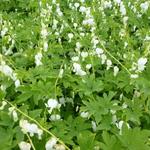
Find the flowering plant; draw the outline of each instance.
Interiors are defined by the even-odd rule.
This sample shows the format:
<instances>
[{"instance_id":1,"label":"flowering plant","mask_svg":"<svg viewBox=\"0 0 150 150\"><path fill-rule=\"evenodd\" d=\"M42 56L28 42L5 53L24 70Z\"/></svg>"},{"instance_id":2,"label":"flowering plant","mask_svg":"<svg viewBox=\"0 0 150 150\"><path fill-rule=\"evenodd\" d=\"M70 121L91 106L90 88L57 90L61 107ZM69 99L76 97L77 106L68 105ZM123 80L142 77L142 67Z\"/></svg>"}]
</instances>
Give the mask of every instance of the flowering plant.
<instances>
[{"instance_id":1,"label":"flowering plant","mask_svg":"<svg viewBox=\"0 0 150 150\"><path fill-rule=\"evenodd\" d=\"M150 150L150 92L150 65L149 61L150 45L150 8L150 2L145 0L77 0L25 0L1 0L0 10L0 24L1 28L0 35L0 137L0 150L10 150L14 149L27 150L127 150Z\"/></svg>"}]
</instances>

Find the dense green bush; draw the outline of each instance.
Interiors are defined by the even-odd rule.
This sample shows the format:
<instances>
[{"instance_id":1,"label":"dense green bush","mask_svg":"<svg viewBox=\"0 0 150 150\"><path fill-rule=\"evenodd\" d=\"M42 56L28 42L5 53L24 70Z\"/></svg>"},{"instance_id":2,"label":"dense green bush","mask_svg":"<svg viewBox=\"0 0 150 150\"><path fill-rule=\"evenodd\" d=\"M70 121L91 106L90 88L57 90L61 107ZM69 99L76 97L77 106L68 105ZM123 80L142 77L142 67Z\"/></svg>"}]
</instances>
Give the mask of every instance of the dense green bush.
<instances>
[{"instance_id":1,"label":"dense green bush","mask_svg":"<svg viewBox=\"0 0 150 150\"><path fill-rule=\"evenodd\" d=\"M150 65L149 61L150 43L150 2L145 0L42 0L0 0L0 25L1 29L0 40L0 108L0 150L15 150L19 149L24 150L63 150L67 149L76 150L150 150Z\"/></svg>"}]
</instances>

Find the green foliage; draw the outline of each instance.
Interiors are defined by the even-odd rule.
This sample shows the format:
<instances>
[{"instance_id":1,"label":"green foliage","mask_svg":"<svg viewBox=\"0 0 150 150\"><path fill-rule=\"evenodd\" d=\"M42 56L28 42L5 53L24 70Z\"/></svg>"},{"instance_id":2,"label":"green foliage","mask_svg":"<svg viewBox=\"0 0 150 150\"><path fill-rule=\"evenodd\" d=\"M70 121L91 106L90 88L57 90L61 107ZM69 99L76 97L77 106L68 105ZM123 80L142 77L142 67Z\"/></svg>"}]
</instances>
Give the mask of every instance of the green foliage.
<instances>
[{"instance_id":1,"label":"green foliage","mask_svg":"<svg viewBox=\"0 0 150 150\"><path fill-rule=\"evenodd\" d=\"M108 0L106 1L92 0L10 0L0 0L0 150L25 150L19 146L21 142L27 142L31 146L33 150L64 150L64 145L66 150L150 150L150 145L150 64L149 60L150 44L150 31L149 26L150 2L145 0L120 0ZM49 144L51 148L45 148ZM57 140L56 144L53 140Z\"/></svg>"}]
</instances>

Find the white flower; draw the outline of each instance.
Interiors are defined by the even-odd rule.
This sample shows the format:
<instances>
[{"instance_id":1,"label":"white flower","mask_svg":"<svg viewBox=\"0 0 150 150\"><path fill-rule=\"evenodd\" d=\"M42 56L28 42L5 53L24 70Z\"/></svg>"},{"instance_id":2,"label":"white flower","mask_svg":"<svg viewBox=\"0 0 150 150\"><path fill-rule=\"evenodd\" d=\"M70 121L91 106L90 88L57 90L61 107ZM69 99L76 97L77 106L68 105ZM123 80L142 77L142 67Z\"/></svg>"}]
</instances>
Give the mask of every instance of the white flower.
<instances>
[{"instance_id":1,"label":"white flower","mask_svg":"<svg viewBox=\"0 0 150 150\"><path fill-rule=\"evenodd\" d=\"M72 33L68 33L69 40L70 39L72 39L74 35Z\"/></svg>"},{"instance_id":2,"label":"white flower","mask_svg":"<svg viewBox=\"0 0 150 150\"><path fill-rule=\"evenodd\" d=\"M15 82L15 86L16 88L20 86L20 80L18 78Z\"/></svg>"},{"instance_id":3,"label":"white flower","mask_svg":"<svg viewBox=\"0 0 150 150\"><path fill-rule=\"evenodd\" d=\"M41 58L42 60L42 53L38 52L35 56L35 62L36 66L38 66L42 65Z\"/></svg>"},{"instance_id":4,"label":"white flower","mask_svg":"<svg viewBox=\"0 0 150 150\"><path fill-rule=\"evenodd\" d=\"M77 9L80 5L79 3L75 3L74 5Z\"/></svg>"},{"instance_id":5,"label":"white flower","mask_svg":"<svg viewBox=\"0 0 150 150\"><path fill-rule=\"evenodd\" d=\"M147 62L147 58L140 58L138 61L138 71L143 71L145 67L145 65Z\"/></svg>"},{"instance_id":6,"label":"white flower","mask_svg":"<svg viewBox=\"0 0 150 150\"><path fill-rule=\"evenodd\" d=\"M42 139L43 131L44 130L38 129L37 132L39 141L40 140Z\"/></svg>"},{"instance_id":7,"label":"white flower","mask_svg":"<svg viewBox=\"0 0 150 150\"><path fill-rule=\"evenodd\" d=\"M14 107L11 107L7 110L9 110L8 114L11 115L12 115L14 121L17 122L18 121L18 117L17 112L16 112Z\"/></svg>"},{"instance_id":8,"label":"white flower","mask_svg":"<svg viewBox=\"0 0 150 150\"><path fill-rule=\"evenodd\" d=\"M59 78L62 78L63 77L64 69L60 69L59 74Z\"/></svg>"},{"instance_id":9,"label":"white flower","mask_svg":"<svg viewBox=\"0 0 150 150\"><path fill-rule=\"evenodd\" d=\"M92 124L92 128L94 132L97 130L97 126L95 121L92 121L91 124Z\"/></svg>"},{"instance_id":10,"label":"white flower","mask_svg":"<svg viewBox=\"0 0 150 150\"><path fill-rule=\"evenodd\" d=\"M28 129L28 133L29 132L31 137L34 136L35 133L38 133L38 126L37 125L32 123L32 125L31 123Z\"/></svg>"},{"instance_id":11,"label":"white flower","mask_svg":"<svg viewBox=\"0 0 150 150\"><path fill-rule=\"evenodd\" d=\"M43 133L44 132L40 129L39 129L37 125L33 123L31 124L26 120L21 119L19 123L19 125L21 128L21 129L24 134L29 133L31 137L35 135L33 134L37 134L39 139L41 139L41 137Z\"/></svg>"},{"instance_id":12,"label":"white flower","mask_svg":"<svg viewBox=\"0 0 150 150\"><path fill-rule=\"evenodd\" d=\"M7 32L8 30L9 29L5 27L2 31L1 29L1 34L2 38Z\"/></svg>"},{"instance_id":13,"label":"white flower","mask_svg":"<svg viewBox=\"0 0 150 150\"><path fill-rule=\"evenodd\" d=\"M48 35L47 28L46 30L45 26L43 26L41 32L41 36L43 39L47 39L46 38Z\"/></svg>"},{"instance_id":14,"label":"white flower","mask_svg":"<svg viewBox=\"0 0 150 150\"><path fill-rule=\"evenodd\" d=\"M48 140L45 146L45 149L48 150L53 150L53 149L57 142L57 139L53 137L49 140Z\"/></svg>"},{"instance_id":15,"label":"white flower","mask_svg":"<svg viewBox=\"0 0 150 150\"><path fill-rule=\"evenodd\" d=\"M86 70L87 68L88 70L93 66L91 64L87 64L86 66Z\"/></svg>"},{"instance_id":16,"label":"white flower","mask_svg":"<svg viewBox=\"0 0 150 150\"><path fill-rule=\"evenodd\" d=\"M88 18L90 19L83 20L83 25L87 25L91 26L94 25L94 19L92 18Z\"/></svg>"},{"instance_id":17,"label":"white flower","mask_svg":"<svg viewBox=\"0 0 150 150\"><path fill-rule=\"evenodd\" d=\"M55 146L55 150L65 150L65 147L64 146L60 144L56 144Z\"/></svg>"},{"instance_id":18,"label":"white flower","mask_svg":"<svg viewBox=\"0 0 150 150\"><path fill-rule=\"evenodd\" d=\"M52 114L50 117L51 122L52 121L56 121L61 119L61 116L58 114Z\"/></svg>"},{"instance_id":19,"label":"white flower","mask_svg":"<svg viewBox=\"0 0 150 150\"><path fill-rule=\"evenodd\" d=\"M149 5L148 1L145 2L140 4L140 6L143 12L146 12L148 9Z\"/></svg>"},{"instance_id":20,"label":"white flower","mask_svg":"<svg viewBox=\"0 0 150 150\"><path fill-rule=\"evenodd\" d=\"M75 56L71 58L73 62L74 61L75 62L79 60L79 57L77 56Z\"/></svg>"},{"instance_id":21,"label":"white flower","mask_svg":"<svg viewBox=\"0 0 150 150\"><path fill-rule=\"evenodd\" d=\"M81 112L80 115L82 118L88 118L89 114L88 112Z\"/></svg>"},{"instance_id":22,"label":"white flower","mask_svg":"<svg viewBox=\"0 0 150 150\"><path fill-rule=\"evenodd\" d=\"M81 13L86 12L86 8L84 6L80 6L79 12L83 12Z\"/></svg>"},{"instance_id":23,"label":"white flower","mask_svg":"<svg viewBox=\"0 0 150 150\"><path fill-rule=\"evenodd\" d=\"M81 56L84 58L86 58L88 56L88 52L81 52Z\"/></svg>"},{"instance_id":24,"label":"white flower","mask_svg":"<svg viewBox=\"0 0 150 150\"><path fill-rule=\"evenodd\" d=\"M30 143L28 143L23 141L18 144L20 149L21 150L30 150L31 148L31 147Z\"/></svg>"},{"instance_id":25,"label":"white flower","mask_svg":"<svg viewBox=\"0 0 150 150\"><path fill-rule=\"evenodd\" d=\"M122 15L126 15L126 9L124 5L123 4L122 2L120 5L120 11Z\"/></svg>"},{"instance_id":26,"label":"white flower","mask_svg":"<svg viewBox=\"0 0 150 150\"><path fill-rule=\"evenodd\" d=\"M104 64L107 58L105 54L102 54L101 56L102 62L100 63Z\"/></svg>"},{"instance_id":27,"label":"white flower","mask_svg":"<svg viewBox=\"0 0 150 150\"><path fill-rule=\"evenodd\" d=\"M112 64L111 60L108 59L106 62L107 68L107 70L109 70Z\"/></svg>"},{"instance_id":28,"label":"white flower","mask_svg":"<svg viewBox=\"0 0 150 150\"><path fill-rule=\"evenodd\" d=\"M111 1L104 1L104 5L103 3L104 8L112 8L112 4Z\"/></svg>"},{"instance_id":29,"label":"white flower","mask_svg":"<svg viewBox=\"0 0 150 150\"><path fill-rule=\"evenodd\" d=\"M48 50L48 42L46 41L44 41L43 48L45 52Z\"/></svg>"},{"instance_id":30,"label":"white flower","mask_svg":"<svg viewBox=\"0 0 150 150\"><path fill-rule=\"evenodd\" d=\"M131 74L130 77L131 78L135 79L139 77L138 74Z\"/></svg>"},{"instance_id":31,"label":"white flower","mask_svg":"<svg viewBox=\"0 0 150 150\"><path fill-rule=\"evenodd\" d=\"M124 123L127 125L128 129L130 128L129 124L121 120L121 121L118 122L120 123L116 123L117 128L120 130L120 136L122 133L122 127Z\"/></svg>"},{"instance_id":32,"label":"white flower","mask_svg":"<svg viewBox=\"0 0 150 150\"><path fill-rule=\"evenodd\" d=\"M121 0L114 0L115 3L120 4L121 2Z\"/></svg>"},{"instance_id":33,"label":"white flower","mask_svg":"<svg viewBox=\"0 0 150 150\"><path fill-rule=\"evenodd\" d=\"M2 62L2 65L0 65L0 70L3 74L7 76L12 77L13 72L12 68L10 68L7 64L6 66L5 62Z\"/></svg>"},{"instance_id":34,"label":"white flower","mask_svg":"<svg viewBox=\"0 0 150 150\"><path fill-rule=\"evenodd\" d=\"M83 76L86 75L86 72L82 70L80 64L76 63L73 63L73 67L74 69L73 70L76 74L77 75Z\"/></svg>"},{"instance_id":35,"label":"white flower","mask_svg":"<svg viewBox=\"0 0 150 150\"><path fill-rule=\"evenodd\" d=\"M80 49L82 45L81 46L80 42L77 42L76 44L76 48L79 49Z\"/></svg>"},{"instance_id":36,"label":"white flower","mask_svg":"<svg viewBox=\"0 0 150 150\"><path fill-rule=\"evenodd\" d=\"M114 76L116 76L118 74L119 70L119 69L116 65L114 68Z\"/></svg>"},{"instance_id":37,"label":"white flower","mask_svg":"<svg viewBox=\"0 0 150 150\"><path fill-rule=\"evenodd\" d=\"M2 101L2 105L0 106L0 110L3 110L4 108L7 104L5 101Z\"/></svg>"},{"instance_id":38,"label":"white flower","mask_svg":"<svg viewBox=\"0 0 150 150\"><path fill-rule=\"evenodd\" d=\"M77 28L78 24L77 23L73 23L74 28Z\"/></svg>"},{"instance_id":39,"label":"white flower","mask_svg":"<svg viewBox=\"0 0 150 150\"><path fill-rule=\"evenodd\" d=\"M104 51L100 48L96 48L96 54L99 55L103 54Z\"/></svg>"}]
</instances>

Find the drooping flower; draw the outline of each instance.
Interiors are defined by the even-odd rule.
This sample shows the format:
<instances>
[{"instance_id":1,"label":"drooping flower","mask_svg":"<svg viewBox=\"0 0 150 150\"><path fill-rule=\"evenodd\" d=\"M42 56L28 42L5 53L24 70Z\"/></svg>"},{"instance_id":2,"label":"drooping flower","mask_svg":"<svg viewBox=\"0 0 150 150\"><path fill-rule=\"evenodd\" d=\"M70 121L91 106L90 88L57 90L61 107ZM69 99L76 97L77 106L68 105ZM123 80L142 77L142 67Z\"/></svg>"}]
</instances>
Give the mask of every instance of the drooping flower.
<instances>
[{"instance_id":1,"label":"drooping flower","mask_svg":"<svg viewBox=\"0 0 150 150\"><path fill-rule=\"evenodd\" d=\"M35 56L35 62L36 66L38 66L42 65L41 58L42 60L42 53L38 52Z\"/></svg>"},{"instance_id":2,"label":"drooping flower","mask_svg":"<svg viewBox=\"0 0 150 150\"><path fill-rule=\"evenodd\" d=\"M57 108L58 110L61 106L61 103L60 105L56 99L49 99L47 103L48 104L45 104L47 108L51 109L49 110L49 114L50 113L53 111L53 109Z\"/></svg>"},{"instance_id":3,"label":"drooping flower","mask_svg":"<svg viewBox=\"0 0 150 150\"><path fill-rule=\"evenodd\" d=\"M112 65L111 59L110 61L109 58L106 62L107 68L108 71Z\"/></svg>"},{"instance_id":4,"label":"drooping flower","mask_svg":"<svg viewBox=\"0 0 150 150\"><path fill-rule=\"evenodd\" d=\"M120 69L116 66L114 66L114 76L116 76L118 74L119 70Z\"/></svg>"},{"instance_id":5,"label":"drooping flower","mask_svg":"<svg viewBox=\"0 0 150 150\"><path fill-rule=\"evenodd\" d=\"M22 131L24 134L29 133L31 137L35 135L33 134L37 134L39 139L41 139L42 133L43 135L43 130L39 129L37 125L33 123L30 123L26 120L21 119L19 123L19 127L20 126Z\"/></svg>"},{"instance_id":6,"label":"drooping flower","mask_svg":"<svg viewBox=\"0 0 150 150\"><path fill-rule=\"evenodd\" d=\"M130 77L131 78L135 79L139 77L138 74L131 74Z\"/></svg>"},{"instance_id":7,"label":"drooping flower","mask_svg":"<svg viewBox=\"0 0 150 150\"><path fill-rule=\"evenodd\" d=\"M0 106L0 110L3 110L4 108L7 104L5 101L2 101L2 105Z\"/></svg>"},{"instance_id":8,"label":"drooping flower","mask_svg":"<svg viewBox=\"0 0 150 150\"><path fill-rule=\"evenodd\" d=\"M49 140L48 140L45 146L45 149L48 150L53 150L55 145L56 145L57 141L57 139L53 137Z\"/></svg>"},{"instance_id":9,"label":"drooping flower","mask_svg":"<svg viewBox=\"0 0 150 150\"><path fill-rule=\"evenodd\" d=\"M88 112L81 112L80 115L82 118L88 118L89 114Z\"/></svg>"},{"instance_id":10,"label":"drooping flower","mask_svg":"<svg viewBox=\"0 0 150 150\"><path fill-rule=\"evenodd\" d=\"M20 149L21 150L30 150L31 148L31 147L30 143L29 143L22 141L18 144L18 145Z\"/></svg>"},{"instance_id":11,"label":"drooping flower","mask_svg":"<svg viewBox=\"0 0 150 150\"><path fill-rule=\"evenodd\" d=\"M146 66L145 65L147 62L147 58L140 58L138 61L138 71L143 71Z\"/></svg>"},{"instance_id":12,"label":"drooping flower","mask_svg":"<svg viewBox=\"0 0 150 150\"><path fill-rule=\"evenodd\" d=\"M58 114L52 114L50 117L51 122L52 121L56 121L61 119L61 116Z\"/></svg>"}]
</instances>

